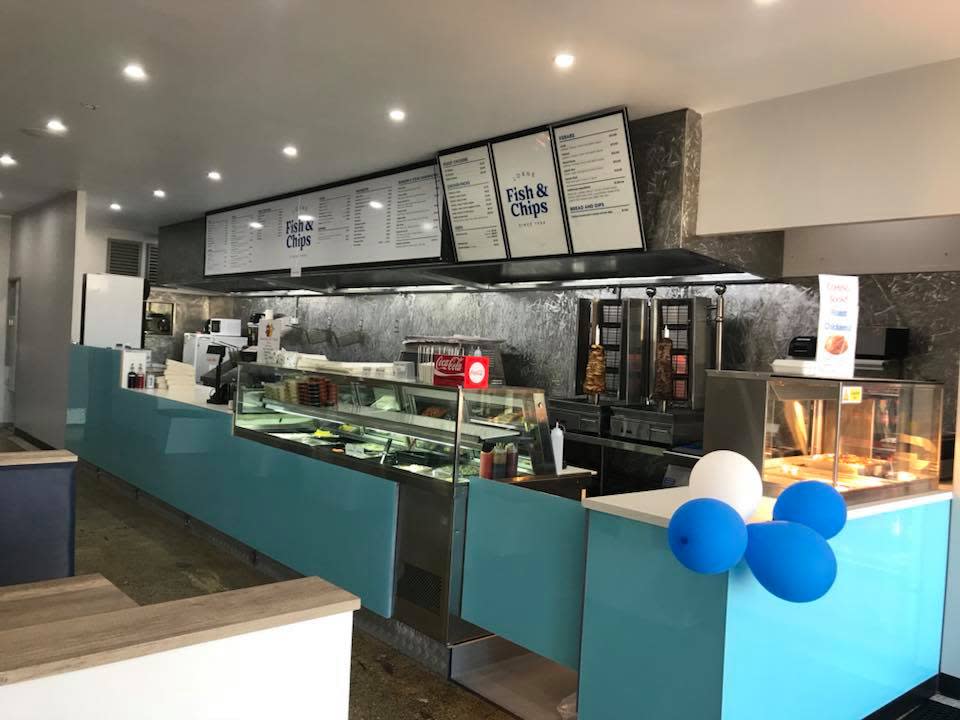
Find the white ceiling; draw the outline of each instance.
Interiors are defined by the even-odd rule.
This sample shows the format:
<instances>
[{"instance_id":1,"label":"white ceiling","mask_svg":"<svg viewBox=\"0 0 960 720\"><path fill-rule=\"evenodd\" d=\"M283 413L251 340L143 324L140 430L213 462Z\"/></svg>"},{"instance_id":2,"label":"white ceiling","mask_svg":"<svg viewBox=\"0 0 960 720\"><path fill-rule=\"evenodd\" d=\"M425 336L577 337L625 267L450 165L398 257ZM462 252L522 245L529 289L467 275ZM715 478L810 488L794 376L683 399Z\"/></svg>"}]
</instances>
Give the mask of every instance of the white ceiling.
<instances>
[{"instance_id":1,"label":"white ceiling","mask_svg":"<svg viewBox=\"0 0 960 720\"><path fill-rule=\"evenodd\" d=\"M633 118L687 106L705 112L960 56L960 3L947 0L785 0L761 7L752 0L315 0L3 0L0 9L0 151L14 154L20 166L0 169L0 213L13 213L67 189L86 189L91 221L147 231L219 207L425 159L446 147L609 106L626 103ZM34 138L19 129L42 126L50 116L60 116L71 130L65 139ZM151 76L146 84L132 84L120 72L129 60L141 61ZM551 59L559 50L575 53L578 62L566 73L554 69ZM385 115L395 105L407 110L407 122L394 126ZM300 158L290 162L279 151L289 141L300 147ZM214 167L225 179L215 186L205 176ZM110 213L106 207L113 199L123 204L124 213ZM151 197L156 186L167 190L166 201Z\"/></svg>"}]
</instances>

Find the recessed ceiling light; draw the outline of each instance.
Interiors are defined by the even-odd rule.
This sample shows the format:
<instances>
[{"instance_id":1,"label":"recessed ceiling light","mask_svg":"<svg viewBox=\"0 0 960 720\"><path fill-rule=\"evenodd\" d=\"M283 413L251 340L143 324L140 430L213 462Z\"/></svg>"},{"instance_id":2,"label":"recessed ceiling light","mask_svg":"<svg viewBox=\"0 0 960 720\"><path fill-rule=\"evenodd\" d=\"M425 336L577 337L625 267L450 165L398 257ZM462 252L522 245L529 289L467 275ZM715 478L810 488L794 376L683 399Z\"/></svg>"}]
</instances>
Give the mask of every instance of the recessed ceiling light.
<instances>
[{"instance_id":1,"label":"recessed ceiling light","mask_svg":"<svg viewBox=\"0 0 960 720\"><path fill-rule=\"evenodd\" d=\"M0 155L0 166L9 167L15 166L19 163L8 153L3 153L5 154Z\"/></svg>"},{"instance_id":2,"label":"recessed ceiling light","mask_svg":"<svg viewBox=\"0 0 960 720\"><path fill-rule=\"evenodd\" d=\"M434 226L432 222L424 222L421 227L425 231L430 231L434 229Z\"/></svg>"},{"instance_id":3,"label":"recessed ceiling light","mask_svg":"<svg viewBox=\"0 0 960 720\"><path fill-rule=\"evenodd\" d=\"M389 110L389 117L392 121L397 122L401 122L405 119L406 115L405 111L398 108Z\"/></svg>"},{"instance_id":4,"label":"recessed ceiling light","mask_svg":"<svg viewBox=\"0 0 960 720\"><path fill-rule=\"evenodd\" d=\"M50 133L62 134L67 132L68 128L59 118L51 118L46 124L46 128Z\"/></svg>"},{"instance_id":5,"label":"recessed ceiling light","mask_svg":"<svg viewBox=\"0 0 960 720\"><path fill-rule=\"evenodd\" d=\"M307 214L299 214L298 216L298 220L304 222L314 221L314 216Z\"/></svg>"},{"instance_id":6,"label":"recessed ceiling light","mask_svg":"<svg viewBox=\"0 0 960 720\"><path fill-rule=\"evenodd\" d=\"M283 154L289 157L293 158L298 156L298 149L293 145L287 145L282 150Z\"/></svg>"},{"instance_id":7,"label":"recessed ceiling light","mask_svg":"<svg viewBox=\"0 0 960 720\"><path fill-rule=\"evenodd\" d=\"M369 206L374 209L378 210L383 208L384 206L382 202L375 200L373 200L369 202Z\"/></svg>"},{"instance_id":8,"label":"recessed ceiling light","mask_svg":"<svg viewBox=\"0 0 960 720\"><path fill-rule=\"evenodd\" d=\"M122 206L118 203L114 202L109 205L110 210L115 211L113 212L118 212L122 210Z\"/></svg>"},{"instance_id":9,"label":"recessed ceiling light","mask_svg":"<svg viewBox=\"0 0 960 720\"><path fill-rule=\"evenodd\" d=\"M148 78L147 74L142 65L135 63L129 63L124 67L123 72L126 77L131 80L140 82L144 81Z\"/></svg>"},{"instance_id":10,"label":"recessed ceiling light","mask_svg":"<svg viewBox=\"0 0 960 720\"><path fill-rule=\"evenodd\" d=\"M162 199L166 197L166 192L162 189L158 189L153 190L153 195L155 198Z\"/></svg>"},{"instance_id":11,"label":"recessed ceiling light","mask_svg":"<svg viewBox=\"0 0 960 720\"><path fill-rule=\"evenodd\" d=\"M258 230L263 228L263 224L259 222L255 221L253 221L249 223L249 227L253 229Z\"/></svg>"},{"instance_id":12,"label":"recessed ceiling light","mask_svg":"<svg viewBox=\"0 0 960 720\"><path fill-rule=\"evenodd\" d=\"M221 173L215 170L211 170L207 175L208 179L215 182L218 182L222 180L222 176Z\"/></svg>"},{"instance_id":13,"label":"recessed ceiling light","mask_svg":"<svg viewBox=\"0 0 960 720\"><path fill-rule=\"evenodd\" d=\"M559 53L554 58L554 64L561 69L568 69L574 64L575 60L574 55L567 53Z\"/></svg>"}]
</instances>

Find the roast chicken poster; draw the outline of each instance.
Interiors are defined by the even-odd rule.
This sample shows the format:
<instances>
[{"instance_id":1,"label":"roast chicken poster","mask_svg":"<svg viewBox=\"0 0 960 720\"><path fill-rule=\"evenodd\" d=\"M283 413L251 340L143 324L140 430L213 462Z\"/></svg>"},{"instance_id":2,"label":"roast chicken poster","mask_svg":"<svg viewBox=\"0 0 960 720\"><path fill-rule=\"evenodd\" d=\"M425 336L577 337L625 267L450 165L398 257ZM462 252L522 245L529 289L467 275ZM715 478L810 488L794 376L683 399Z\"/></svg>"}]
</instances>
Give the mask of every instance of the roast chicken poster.
<instances>
[{"instance_id":1,"label":"roast chicken poster","mask_svg":"<svg viewBox=\"0 0 960 720\"><path fill-rule=\"evenodd\" d=\"M820 299L817 354L816 353L817 373L821 377L850 378L854 377L859 307L859 287L858 276L819 275Z\"/></svg>"}]
</instances>

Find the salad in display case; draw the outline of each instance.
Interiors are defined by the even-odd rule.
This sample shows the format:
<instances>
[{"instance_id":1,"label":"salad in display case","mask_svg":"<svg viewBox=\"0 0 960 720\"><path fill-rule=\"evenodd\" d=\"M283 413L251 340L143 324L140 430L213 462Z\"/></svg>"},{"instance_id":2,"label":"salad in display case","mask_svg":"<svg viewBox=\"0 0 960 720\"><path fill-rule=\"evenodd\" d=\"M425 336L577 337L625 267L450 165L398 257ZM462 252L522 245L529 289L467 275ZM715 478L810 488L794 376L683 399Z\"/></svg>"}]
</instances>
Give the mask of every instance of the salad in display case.
<instances>
[{"instance_id":1,"label":"salad in display case","mask_svg":"<svg viewBox=\"0 0 960 720\"><path fill-rule=\"evenodd\" d=\"M503 387L471 389L425 385L382 377L325 371L311 371L250 363L240 365L234 420L234 434L303 454L398 479L417 477L453 483L479 477L494 479L555 474L550 442L544 392L536 389Z\"/></svg>"},{"instance_id":2,"label":"salad in display case","mask_svg":"<svg viewBox=\"0 0 960 720\"><path fill-rule=\"evenodd\" d=\"M762 472L765 496L777 497L788 485L804 480L816 480L832 484L851 504L936 490L939 483L943 389L941 384L898 380L860 379L844 380L719 371L708 372L704 444L706 450L729 449L746 454Z\"/></svg>"}]
</instances>

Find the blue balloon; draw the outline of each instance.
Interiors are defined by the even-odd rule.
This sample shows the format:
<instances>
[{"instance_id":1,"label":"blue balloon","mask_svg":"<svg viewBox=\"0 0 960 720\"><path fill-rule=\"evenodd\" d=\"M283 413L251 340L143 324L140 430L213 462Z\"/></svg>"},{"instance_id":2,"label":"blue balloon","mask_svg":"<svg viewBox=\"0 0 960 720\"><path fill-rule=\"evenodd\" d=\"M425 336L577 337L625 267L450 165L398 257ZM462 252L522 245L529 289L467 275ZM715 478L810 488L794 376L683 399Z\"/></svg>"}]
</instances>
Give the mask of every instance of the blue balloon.
<instances>
[{"instance_id":1,"label":"blue balloon","mask_svg":"<svg viewBox=\"0 0 960 720\"><path fill-rule=\"evenodd\" d=\"M814 530L798 523L783 521L762 522L747 525L749 541L745 556L747 564L760 584L776 597L792 602L801 603L814 601L824 596L831 589L837 574L837 561L832 549L823 537Z\"/></svg>"},{"instance_id":2,"label":"blue balloon","mask_svg":"<svg viewBox=\"0 0 960 720\"><path fill-rule=\"evenodd\" d=\"M845 525L847 517L847 508L843 496L830 485L817 481L805 481L791 485L777 499L773 512L773 519L800 523L816 531L825 539L829 539L837 535Z\"/></svg>"},{"instance_id":3,"label":"blue balloon","mask_svg":"<svg viewBox=\"0 0 960 720\"><path fill-rule=\"evenodd\" d=\"M668 541L671 549L678 560L689 569L702 574L715 574L725 572L738 563L743 556L747 545L747 531L743 520L733 508L722 501L710 498L702 498L688 501L674 512L668 527Z\"/></svg>"}]
</instances>

